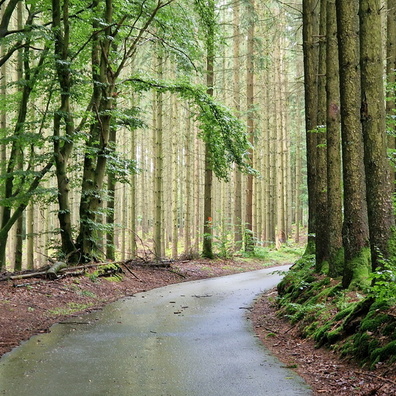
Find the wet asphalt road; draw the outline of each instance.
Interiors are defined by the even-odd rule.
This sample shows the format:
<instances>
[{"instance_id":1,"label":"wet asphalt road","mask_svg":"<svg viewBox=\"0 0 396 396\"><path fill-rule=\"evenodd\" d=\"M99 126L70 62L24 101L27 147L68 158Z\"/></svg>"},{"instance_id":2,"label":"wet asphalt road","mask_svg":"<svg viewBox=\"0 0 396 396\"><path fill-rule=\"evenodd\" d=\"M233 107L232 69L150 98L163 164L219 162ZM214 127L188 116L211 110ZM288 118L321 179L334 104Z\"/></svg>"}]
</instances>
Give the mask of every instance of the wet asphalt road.
<instances>
[{"instance_id":1,"label":"wet asphalt road","mask_svg":"<svg viewBox=\"0 0 396 396\"><path fill-rule=\"evenodd\" d=\"M0 395L25 396L70 396L79 395L100 396L104 395L125 396L253 396L265 395L278 396L313 395L304 381L269 354L254 335L250 323L246 318L246 312L258 295L278 283L282 275L272 273L276 269L272 268L258 271L173 285L139 294L106 306L104 310L71 319L67 322L53 326L50 333L36 336L0 359Z\"/></svg>"}]
</instances>

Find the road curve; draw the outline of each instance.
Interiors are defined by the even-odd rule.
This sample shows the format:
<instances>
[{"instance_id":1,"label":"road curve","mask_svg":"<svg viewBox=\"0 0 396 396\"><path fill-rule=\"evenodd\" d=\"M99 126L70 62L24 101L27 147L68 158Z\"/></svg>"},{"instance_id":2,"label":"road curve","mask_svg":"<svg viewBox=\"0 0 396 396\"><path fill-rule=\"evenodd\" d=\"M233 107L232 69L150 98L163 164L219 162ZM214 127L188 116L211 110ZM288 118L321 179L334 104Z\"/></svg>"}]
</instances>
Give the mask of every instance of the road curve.
<instances>
[{"instance_id":1,"label":"road curve","mask_svg":"<svg viewBox=\"0 0 396 396\"><path fill-rule=\"evenodd\" d=\"M251 330L251 325L246 319L246 309L251 306L256 296L279 283L281 275L272 273L277 269L271 268L252 272L172 285L136 295L108 305L101 311L71 319L67 322L53 326L50 333L37 336L0 358L0 395L25 396L103 395L126 396L250 396L266 395L277 396L312 395L312 391L295 373L287 369L262 346Z\"/></svg>"}]
</instances>

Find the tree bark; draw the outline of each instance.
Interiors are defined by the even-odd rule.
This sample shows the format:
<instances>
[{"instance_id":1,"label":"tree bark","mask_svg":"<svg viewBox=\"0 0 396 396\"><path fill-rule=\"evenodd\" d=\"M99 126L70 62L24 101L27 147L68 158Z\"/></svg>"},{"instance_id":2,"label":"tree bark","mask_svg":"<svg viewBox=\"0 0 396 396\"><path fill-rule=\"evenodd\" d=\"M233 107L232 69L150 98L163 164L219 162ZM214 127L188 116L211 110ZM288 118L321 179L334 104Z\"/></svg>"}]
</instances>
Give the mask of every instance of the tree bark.
<instances>
[{"instance_id":1,"label":"tree bark","mask_svg":"<svg viewBox=\"0 0 396 396\"><path fill-rule=\"evenodd\" d=\"M396 121L395 117L396 101L396 0L387 0L387 27L386 50L386 63L387 85L386 115L387 119L388 141L388 147L392 152L391 157L392 167L390 179L394 185L393 190L396 190L396 174L395 170L396 164Z\"/></svg>"},{"instance_id":2,"label":"tree bark","mask_svg":"<svg viewBox=\"0 0 396 396\"><path fill-rule=\"evenodd\" d=\"M328 219L327 223L328 231L328 242L329 276L334 277L342 275L343 267L342 224L343 219L342 212L342 189L341 182L342 178L341 169L341 162L340 107L339 80L338 48L337 41L337 25L335 4L335 0L327 0L327 40L326 63L327 72L326 76L327 98L327 168L327 187Z\"/></svg>"},{"instance_id":3,"label":"tree bark","mask_svg":"<svg viewBox=\"0 0 396 396\"><path fill-rule=\"evenodd\" d=\"M323 264L328 261L328 227L327 222L328 216L327 187L327 150L326 141L327 137L326 124L326 12L327 0L321 0L320 5L319 49L318 84L318 103L317 128L316 171L315 194L316 221L315 230L316 238L315 236L316 246L315 252L316 260L316 271L321 272Z\"/></svg>"},{"instance_id":4,"label":"tree bark","mask_svg":"<svg viewBox=\"0 0 396 396\"><path fill-rule=\"evenodd\" d=\"M211 153L207 142L205 145L205 172L204 195L204 231L202 255L207 258L213 258L213 231L212 196L213 173ZM207 91L209 95L213 96L214 92L214 71L215 49L215 34L214 30L215 18L215 0L208 0L207 11L209 15L207 23L206 52L206 71L207 75L206 79Z\"/></svg>"},{"instance_id":5,"label":"tree bark","mask_svg":"<svg viewBox=\"0 0 396 396\"><path fill-rule=\"evenodd\" d=\"M317 45L318 29L318 2L315 0L303 0L303 43L304 65L305 110L306 138L307 160L307 174L308 196L308 242L305 254L311 254L315 252L316 211L315 192L315 186L317 179L316 161L317 141L317 134L315 133L317 126L318 96L317 78L318 74L318 49Z\"/></svg>"},{"instance_id":6,"label":"tree bark","mask_svg":"<svg viewBox=\"0 0 396 396\"><path fill-rule=\"evenodd\" d=\"M254 142L254 129L255 125L254 106L254 35L255 25L254 21L255 5L255 0L251 0L247 3L249 18L249 23L247 35L247 68L246 85L247 109L247 128L249 136L249 140L252 146ZM245 237L245 251L249 252L254 250L253 218L253 175L249 174L247 177L246 190ZM249 151L249 160L252 165L254 160L252 150Z\"/></svg>"},{"instance_id":7,"label":"tree bark","mask_svg":"<svg viewBox=\"0 0 396 396\"><path fill-rule=\"evenodd\" d=\"M370 270L369 247L369 239L364 165L363 160L364 156L360 117L360 78L359 55L358 18L358 4L345 0L336 0L339 54L341 119L343 166L344 207L343 242L345 253L345 264L343 278L343 285L346 289L351 285L359 287L366 283Z\"/></svg>"},{"instance_id":8,"label":"tree bark","mask_svg":"<svg viewBox=\"0 0 396 396\"><path fill-rule=\"evenodd\" d=\"M361 116L364 144L364 158L366 177L366 184L369 228L372 263L373 270L383 265L383 260L389 258L389 243L391 236L391 231L394 224L393 211L391 198L390 169L387 157L387 151L383 81L382 33L381 20L381 2L377 0L360 0L359 15L360 19L360 52L362 101L361 106Z\"/></svg>"},{"instance_id":9,"label":"tree bark","mask_svg":"<svg viewBox=\"0 0 396 396\"><path fill-rule=\"evenodd\" d=\"M73 144L74 124L70 106L71 84L71 75L69 55L70 30L68 14L69 8L69 1L65 0L61 4L61 0L52 0L52 29L55 40L54 50L56 62L56 68L57 76L60 88L60 106L54 115L54 137L53 141L57 183L58 189L58 215L63 255L72 261L76 260L71 257L76 250L73 239L72 232L71 210L69 194L70 190L68 173L67 169L70 156L72 152ZM61 137L61 122L64 121L65 135L66 139Z\"/></svg>"}]
</instances>

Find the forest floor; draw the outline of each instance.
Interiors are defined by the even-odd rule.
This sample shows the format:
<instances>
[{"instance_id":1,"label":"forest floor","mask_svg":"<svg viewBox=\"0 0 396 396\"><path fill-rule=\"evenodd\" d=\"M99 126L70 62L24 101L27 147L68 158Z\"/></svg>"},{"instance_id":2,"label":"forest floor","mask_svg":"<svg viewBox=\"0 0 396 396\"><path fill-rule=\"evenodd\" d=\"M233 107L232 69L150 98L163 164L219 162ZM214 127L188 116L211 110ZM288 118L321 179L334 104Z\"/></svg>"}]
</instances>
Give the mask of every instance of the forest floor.
<instances>
[{"instance_id":1,"label":"forest floor","mask_svg":"<svg viewBox=\"0 0 396 396\"><path fill-rule=\"evenodd\" d=\"M196 260L171 263L171 268L144 268L136 266L125 268L121 281L116 278L99 278L86 276L66 277L57 280L31 279L0 281L0 356L35 334L48 332L51 325L62 321L71 316L78 316L84 313L99 309L105 305L120 298L170 284L261 269L265 267L281 265L278 263L263 263L263 261ZM271 290L258 299L248 314L257 336L281 361L287 367L293 368L312 387L315 395L388 395L396 395L396 367L379 367L373 372L361 368L352 362L339 359L332 351L321 348L316 350L313 341L301 338L297 329L286 320L277 316L274 301L276 290Z\"/></svg>"}]
</instances>

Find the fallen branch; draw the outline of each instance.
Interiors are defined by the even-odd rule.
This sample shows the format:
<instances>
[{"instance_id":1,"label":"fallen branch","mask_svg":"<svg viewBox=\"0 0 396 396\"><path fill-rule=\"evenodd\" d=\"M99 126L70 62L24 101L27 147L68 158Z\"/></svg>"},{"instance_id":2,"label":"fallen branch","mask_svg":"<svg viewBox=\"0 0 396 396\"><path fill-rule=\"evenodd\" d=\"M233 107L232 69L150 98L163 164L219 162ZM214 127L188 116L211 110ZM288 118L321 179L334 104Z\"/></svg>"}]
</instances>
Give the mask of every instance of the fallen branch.
<instances>
[{"instance_id":1,"label":"fallen branch","mask_svg":"<svg viewBox=\"0 0 396 396\"><path fill-rule=\"evenodd\" d=\"M137 279L140 280L140 278L133 272L127 267L125 263L122 263L123 267Z\"/></svg>"},{"instance_id":2,"label":"fallen branch","mask_svg":"<svg viewBox=\"0 0 396 396\"><path fill-rule=\"evenodd\" d=\"M186 276L181 273L177 271L172 269L168 269L168 273L169 272L173 273L185 279L187 278Z\"/></svg>"},{"instance_id":3,"label":"fallen branch","mask_svg":"<svg viewBox=\"0 0 396 396\"><path fill-rule=\"evenodd\" d=\"M57 278L58 278L58 274L60 270L67 268L67 264L65 262L61 262L60 261L56 262L47 270L46 275L49 279L53 280Z\"/></svg>"}]
</instances>

